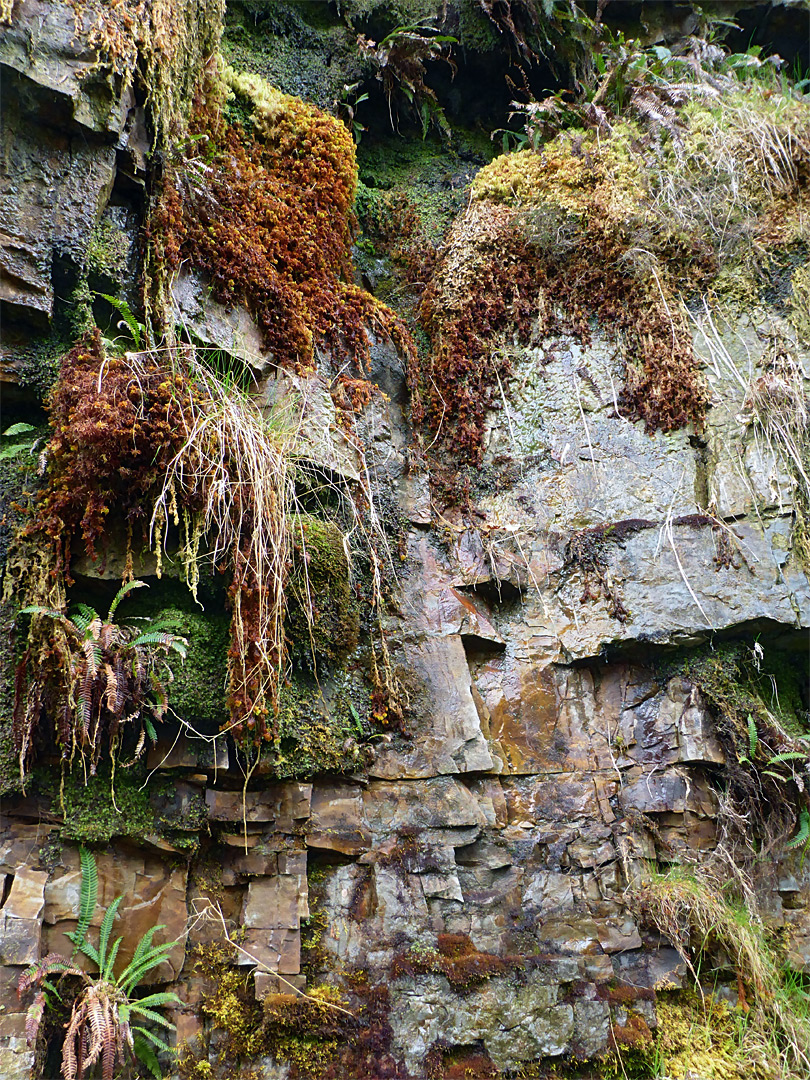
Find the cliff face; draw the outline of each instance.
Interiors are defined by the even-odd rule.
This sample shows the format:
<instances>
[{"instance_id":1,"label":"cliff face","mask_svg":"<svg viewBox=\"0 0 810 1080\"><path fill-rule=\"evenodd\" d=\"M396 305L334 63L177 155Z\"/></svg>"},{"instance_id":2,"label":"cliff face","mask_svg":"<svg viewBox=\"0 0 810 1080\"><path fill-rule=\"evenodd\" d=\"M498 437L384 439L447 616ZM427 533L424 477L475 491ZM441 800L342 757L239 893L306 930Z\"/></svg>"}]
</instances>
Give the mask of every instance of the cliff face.
<instances>
[{"instance_id":1,"label":"cliff face","mask_svg":"<svg viewBox=\"0 0 810 1080\"><path fill-rule=\"evenodd\" d=\"M708 44L691 10L675 18L651 4L641 44L620 15L595 73L583 23L543 23L540 5L450 3L438 37L432 5L231 5L217 65L222 13L218 3L88 5L22 0L3 13L3 358L2 553L5 573L0 860L0 1072L5 1078L58 1074L66 1013L48 1009L37 1047L27 1047L19 975L46 953L71 954L81 883L79 846L92 848L101 883L92 928L119 894L123 963L150 927L173 946L143 982L179 993L169 1010L181 1055L164 1069L181 1077L805 1076L810 1043L801 996L810 967L808 636L810 613L807 201L810 125L801 95ZM500 156L471 124L507 128L500 78L512 63L550 87L538 39L596 88L570 117L574 92L512 124ZM666 64L680 53L695 78L675 80ZM103 617L123 581L134 586Z\"/></svg>"}]
</instances>

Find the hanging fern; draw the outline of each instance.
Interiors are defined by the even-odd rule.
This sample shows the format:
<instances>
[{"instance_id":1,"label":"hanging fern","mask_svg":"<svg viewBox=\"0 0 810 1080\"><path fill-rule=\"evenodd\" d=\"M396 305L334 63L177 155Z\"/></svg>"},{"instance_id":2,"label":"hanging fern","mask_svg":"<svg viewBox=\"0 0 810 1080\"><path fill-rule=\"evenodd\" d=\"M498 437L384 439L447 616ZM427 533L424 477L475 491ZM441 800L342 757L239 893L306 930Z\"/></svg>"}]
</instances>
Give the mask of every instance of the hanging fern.
<instances>
[{"instance_id":1,"label":"hanging fern","mask_svg":"<svg viewBox=\"0 0 810 1080\"><path fill-rule=\"evenodd\" d=\"M749 713L747 720L749 742L750 756L752 761L756 753L759 737L757 727L752 715Z\"/></svg>"},{"instance_id":2,"label":"hanging fern","mask_svg":"<svg viewBox=\"0 0 810 1080\"><path fill-rule=\"evenodd\" d=\"M803 809L800 814L799 819L799 832L789 841L785 845L787 849L795 849L807 843L810 838L810 813L807 809Z\"/></svg>"},{"instance_id":3,"label":"hanging fern","mask_svg":"<svg viewBox=\"0 0 810 1080\"><path fill-rule=\"evenodd\" d=\"M123 726L139 724L141 729L134 733L135 754L126 766L133 764L143 753L147 734L152 742L156 741L154 725L145 726L147 712L157 721L164 717L168 703L168 694L161 678L158 659L172 651L185 660L188 643L185 638L163 630L153 623L143 630L133 625L113 622L119 604L133 589L147 587L145 582L129 581L120 588L112 602L105 621L88 603L75 604L70 617L55 609L38 606L25 607L21 613L41 616L58 621L65 633L66 645L60 677L63 681L59 731L64 758L71 757L75 751L83 756L91 772L96 772L104 745L112 752L121 744ZM32 733L39 716L39 709L35 695L28 692L26 675L33 660L27 653L23 660L15 693L15 735L22 750L20 763L23 769Z\"/></svg>"}]
</instances>

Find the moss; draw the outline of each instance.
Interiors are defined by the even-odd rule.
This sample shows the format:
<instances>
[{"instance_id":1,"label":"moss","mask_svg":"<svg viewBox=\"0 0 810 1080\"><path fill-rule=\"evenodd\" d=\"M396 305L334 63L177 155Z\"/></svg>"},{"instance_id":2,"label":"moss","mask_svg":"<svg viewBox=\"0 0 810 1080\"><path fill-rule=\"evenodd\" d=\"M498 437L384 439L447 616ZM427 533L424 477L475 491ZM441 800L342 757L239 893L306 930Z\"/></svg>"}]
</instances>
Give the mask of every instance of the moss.
<instances>
[{"instance_id":1,"label":"moss","mask_svg":"<svg viewBox=\"0 0 810 1080\"><path fill-rule=\"evenodd\" d=\"M186 197L190 177L199 174L196 142L166 171L162 191L148 229L163 273L175 270L183 259L210 277L214 296L225 306L242 301L254 316L267 349L278 364L300 370L313 364L316 345L327 349L336 361L351 361L361 367L369 359L367 328L394 340L408 353L411 344L394 314L352 283L350 253L352 234L351 209L357 183L353 140L342 123L320 110L278 90L263 79L226 68L219 83L209 79L205 100L201 102L191 130L205 140L207 151L206 189L204 199ZM250 107L252 132L224 123L221 107L223 92L242 98Z\"/></svg>"},{"instance_id":2,"label":"moss","mask_svg":"<svg viewBox=\"0 0 810 1080\"><path fill-rule=\"evenodd\" d=\"M344 1007L344 998L336 987L328 985L314 987L304 995L268 994L263 1000L263 1036L272 1055L278 1060L289 1063L293 1068L293 1075L308 1080L317 1080L338 1057L343 1047L347 1016L332 1006Z\"/></svg>"},{"instance_id":3,"label":"moss","mask_svg":"<svg viewBox=\"0 0 810 1080\"><path fill-rule=\"evenodd\" d=\"M478 951L470 939L465 934L439 934L436 947L416 942L405 952L394 956L391 969L391 978L410 977L420 974L436 973L445 976L453 990L460 993L474 989L492 978L510 974L526 964L526 957L498 956Z\"/></svg>"},{"instance_id":4,"label":"moss","mask_svg":"<svg viewBox=\"0 0 810 1080\"><path fill-rule=\"evenodd\" d=\"M359 633L359 607L351 588L349 566L340 529L332 523L309 515L299 515L292 521L290 529L293 547L293 566L288 588L286 627L294 655L305 664L307 659L335 664L345 658L357 645Z\"/></svg>"},{"instance_id":5,"label":"moss","mask_svg":"<svg viewBox=\"0 0 810 1080\"><path fill-rule=\"evenodd\" d=\"M236 965L236 952L230 945L214 943L195 946L191 953L194 975L203 981L199 1012L207 1025L201 1053L193 1051L187 1044L179 1049L179 1074L182 1080L205 1080L212 1075L212 1060L221 1066L227 1066L245 1080L255 1075L249 1068L251 1062L265 1051L261 1027L261 1010L254 997L252 987L243 970ZM211 1044L211 1036L215 1032L217 1040L215 1050ZM245 1072L239 1068L244 1063Z\"/></svg>"},{"instance_id":6,"label":"moss","mask_svg":"<svg viewBox=\"0 0 810 1080\"><path fill-rule=\"evenodd\" d=\"M330 683L320 685L314 680L299 675L279 692L278 739L263 751L263 760L278 778L306 777L325 772L354 772L364 766L362 743L371 733L370 713L371 703L368 687L360 677L346 672L339 675Z\"/></svg>"},{"instance_id":7,"label":"moss","mask_svg":"<svg viewBox=\"0 0 810 1080\"><path fill-rule=\"evenodd\" d=\"M747 1080L750 1076L762 1080L766 1077L778 1075L778 1066L775 1061L771 1070L762 1068L764 1061L753 1062L745 1053L739 1043L738 1032L741 1013L736 1014L727 1002L709 998L704 1004L694 991L690 992L659 994L656 1009L658 1020L657 1044L658 1058L667 1075L676 1080L682 1080L694 1072L709 1080Z\"/></svg>"},{"instance_id":8,"label":"moss","mask_svg":"<svg viewBox=\"0 0 810 1080\"><path fill-rule=\"evenodd\" d=\"M310 3L302 5L285 0L277 0L271 5L251 5L237 1L228 4L222 44L223 55L228 62L241 70L257 74L288 94L303 98L324 109L331 108L340 97L345 85L356 82L363 73L357 54L356 36L346 22L324 5L326 16L318 20L319 26L312 26L312 10L317 6Z\"/></svg>"},{"instance_id":9,"label":"moss","mask_svg":"<svg viewBox=\"0 0 810 1080\"><path fill-rule=\"evenodd\" d=\"M109 216L105 216L93 229L86 252L88 273L108 279L116 286L120 286L126 273L130 250L130 238Z\"/></svg>"},{"instance_id":10,"label":"moss","mask_svg":"<svg viewBox=\"0 0 810 1080\"><path fill-rule=\"evenodd\" d=\"M135 773L119 770L114 781L114 796L109 771L103 771L97 776L82 777L70 773L65 779L62 798L64 803L64 823L60 831L61 839L87 843L107 843L114 837L127 837L140 838L157 831L157 819L147 791L141 789L144 777L143 768ZM55 808L59 806L59 796L51 782Z\"/></svg>"},{"instance_id":11,"label":"moss","mask_svg":"<svg viewBox=\"0 0 810 1080\"><path fill-rule=\"evenodd\" d=\"M680 674L698 685L716 714L740 731L743 751L748 742L747 717L752 714L756 722L767 723L769 714L776 717L788 734L799 737L808 731L807 694L809 672L799 653L786 653L772 647L757 650L757 642L752 647L738 640L693 650L689 655L668 662L662 669L665 675Z\"/></svg>"},{"instance_id":12,"label":"moss","mask_svg":"<svg viewBox=\"0 0 810 1080\"><path fill-rule=\"evenodd\" d=\"M218 730L227 718L225 683L229 640L229 616L223 612L221 600L212 589L203 589L204 610L194 606L187 591L178 584L163 579L149 590L141 590L127 599L126 617L146 617L153 621L154 628L186 638L189 643L185 660L174 654L168 656L166 662L172 673L172 681L167 687L172 710L179 716L208 733Z\"/></svg>"}]
</instances>

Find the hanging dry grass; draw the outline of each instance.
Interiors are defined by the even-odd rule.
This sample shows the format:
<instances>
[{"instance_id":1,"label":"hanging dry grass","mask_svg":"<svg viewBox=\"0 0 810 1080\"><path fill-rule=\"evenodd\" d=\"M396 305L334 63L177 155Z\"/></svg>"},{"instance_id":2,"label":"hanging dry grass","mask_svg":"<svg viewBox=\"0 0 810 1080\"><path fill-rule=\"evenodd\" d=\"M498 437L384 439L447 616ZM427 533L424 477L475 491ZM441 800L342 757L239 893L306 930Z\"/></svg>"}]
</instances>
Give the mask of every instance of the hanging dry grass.
<instances>
[{"instance_id":1,"label":"hanging dry grass","mask_svg":"<svg viewBox=\"0 0 810 1080\"><path fill-rule=\"evenodd\" d=\"M229 656L229 706L237 731L243 723L267 736L273 727L267 718L275 711L280 678L286 663L284 635L285 593L291 558L290 526L295 504L295 427L271 427L248 397L223 382L199 362L193 349L187 346L172 355L196 390L184 400L184 441L166 467L154 505L149 532L159 558L168 525L181 528L180 556L188 585L195 597L202 561L231 568L232 635Z\"/></svg>"},{"instance_id":2,"label":"hanging dry grass","mask_svg":"<svg viewBox=\"0 0 810 1080\"><path fill-rule=\"evenodd\" d=\"M783 1056L783 1071L777 1075L788 1077L806 1076L810 1070L810 1015L805 1000L806 996L780 965L762 924L755 913L732 904L725 898L721 880L692 876L684 870L674 868L664 875L652 872L630 893L630 904L643 921L656 929L673 944L697 982L701 972L701 962L713 954L727 957L737 976L739 1000L743 1008L750 1011L752 1025L759 1036L771 1045L771 1050Z\"/></svg>"}]
</instances>

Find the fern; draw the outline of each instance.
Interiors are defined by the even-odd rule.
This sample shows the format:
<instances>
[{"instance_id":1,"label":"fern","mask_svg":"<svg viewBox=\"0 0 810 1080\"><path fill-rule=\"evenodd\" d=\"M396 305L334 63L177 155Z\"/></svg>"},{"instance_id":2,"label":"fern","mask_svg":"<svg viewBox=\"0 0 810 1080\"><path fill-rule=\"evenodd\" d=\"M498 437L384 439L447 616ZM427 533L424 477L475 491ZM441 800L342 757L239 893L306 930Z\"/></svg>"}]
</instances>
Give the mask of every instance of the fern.
<instances>
[{"instance_id":1,"label":"fern","mask_svg":"<svg viewBox=\"0 0 810 1080\"><path fill-rule=\"evenodd\" d=\"M186 639L179 636L159 631L152 630L141 634L130 644L134 648L154 644L176 651L182 658L186 657L188 643Z\"/></svg>"},{"instance_id":2,"label":"fern","mask_svg":"<svg viewBox=\"0 0 810 1080\"><path fill-rule=\"evenodd\" d=\"M116 610L120 603L129 592L136 588L149 587L147 583L139 580L133 580L124 584L118 591L111 604L107 617L107 622L112 622Z\"/></svg>"},{"instance_id":3,"label":"fern","mask_svg":"<svg viewBox=\"0 0 810 1080\"><path fill-rule=\"evenodd\" d=\"M807 843L810 838L810 813L807 809L803 809L800 814L799 823L799 832L789 841L785 845L787 849L794 849Z\"/></svg>"},{"instance_id":4,"label":"fern","mask_svg":"<svg viewBox=\"0 0 810 1080\"><path fill-rule=\"evenodd\" d=\"M107 949L114 921L123 898L119 896L113 900L106 912L100 928L98 949L100 974L105 981L110 981L112 974L112 963L107 960ZM113 949L112 961L114 962L117 945Z\"/></svg>"},{"instance_id":5,"label":"fern","mask_svg":"<svg viewBox=\"0 0 810 1080\"><path fill-rule=\"evenodd\" d=\"M71 937L74 945L72 957L76 955L84 942L97 904L98 892L98 876L95 860L91 852L84 847L80 847L81 879L79 914L79 919L77 929Z\"/></svg>"},{"instance_id":6,"label":"fern","mask_svg":"<svg viewBox=\"0 0 810 1080\"><path fill-rule=\"evenodd\" d=\"M769 759L768 763L769 767L782 762L797 760L808 760L808 752L798 752L794 751L781 753Z\"/></svg>"},{"instance_id":7,"label":"fern","mask_svg":"<svg viewBox=\"0 0 810 1080\"><path fill-rule=\"evenodd\" d=\"M750 754L751 760L755 756L758 745L758 739L759 739L757 727L752 715L749 713L747 721Z\"/></svg>"},{"instance_id":8,"label":"fern","mask_svg":"<svg viewBox=\"0 0 810 1080\"><path fill-rule=\"evenodd\" d=\"M136 1033L133 1037L133 1053L155 1080L163 1080L163 1075L155 1051L149 1043L144 1033L145 1029L136 1029Z\"/></svg>"},{"instance_id":9,"label":"fern","mask_svg":"<svg viewBox=\"0 0 810 1080\"><path fill-rule=\"evenodd\" d=\"M30 605L19 610L19 614L35 614L49 617L62 622L70 624L70 620L62 613L39 605Z\"/></svg>"},{"instance_id":10,"label":"fern","mask_svg":"<svg viewBox=\"0 0 810 1080\"><path fill-rule=\"evenodd\" d=\"M85 986L74 1000L62 1048L62 1077L66 1080L81 1080L87 1069L100 1064L101 1080L112 1080L117 1065L125 1065L128 1046L149 1072L160 1080L161 1074L155 1050L170 1052L170 1046L146 1027L129 1025L132 1015L171 1031L175 1026L157 1009L183 1004L175 993L158 991L130 1001L129 996L142 978L165 959L178 942L172 941L156 946L152 944L155 933L166 928L162 925L151 927L138 941L131 961L116 980L114 966L123 938L119 936L110 947L111 932L123 897L117 897L104 912L96 948L86 937L98 898L98 878L95 860L88 849L81 847L81 880L78 928L67 935L74 945L74 954L80 950L98 966L98 975L92 978L58 954L50 954L25 970L18 980L19 997L32 988L37 991L26 1017L26 1032L30 1046L35 1044L46 1009L54 1008L59 995L43 978L50 973L74 974L84 980Z\"/></svg>"},{"instance_id":11,"label":"fern","mask_svg":"<svg viewBox=\"0 0 810 1080\"><path fill-rule=\"evenodd\" d=\"M123 321L118 324L121 329L124 325L128 329L137 350L142 349L146 332L146 326L137 320L128 303L121 298L97 292L97 295L109 303L122 317Z\"/></svg>"}]
</instances>

